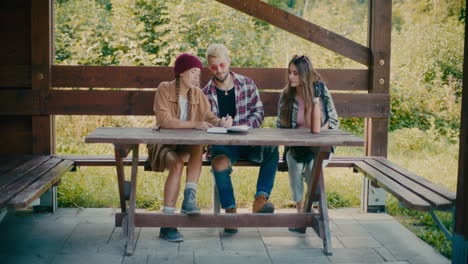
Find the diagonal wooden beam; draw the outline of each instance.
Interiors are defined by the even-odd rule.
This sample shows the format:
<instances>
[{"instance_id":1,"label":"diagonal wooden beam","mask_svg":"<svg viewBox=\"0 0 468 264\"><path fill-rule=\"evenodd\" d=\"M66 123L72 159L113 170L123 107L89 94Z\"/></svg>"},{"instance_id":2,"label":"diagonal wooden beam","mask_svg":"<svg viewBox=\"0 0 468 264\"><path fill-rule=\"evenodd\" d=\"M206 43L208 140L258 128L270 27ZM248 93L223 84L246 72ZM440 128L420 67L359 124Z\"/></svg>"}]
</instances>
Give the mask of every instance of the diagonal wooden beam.
<instances>
[{"instance_id":1,"label":"diagonal wooden beam","mask_svg":"<svg viewBox=\"0 0 468 264\"><path fill-rule=\"evenodd\" d=\"M370 50L366 47L342 36L280 9L272 6L259 0L215 0L221 3L280 28L323 47L349 58L362 64L368 67L370 58Z\"/></svg>"}]
</instances>

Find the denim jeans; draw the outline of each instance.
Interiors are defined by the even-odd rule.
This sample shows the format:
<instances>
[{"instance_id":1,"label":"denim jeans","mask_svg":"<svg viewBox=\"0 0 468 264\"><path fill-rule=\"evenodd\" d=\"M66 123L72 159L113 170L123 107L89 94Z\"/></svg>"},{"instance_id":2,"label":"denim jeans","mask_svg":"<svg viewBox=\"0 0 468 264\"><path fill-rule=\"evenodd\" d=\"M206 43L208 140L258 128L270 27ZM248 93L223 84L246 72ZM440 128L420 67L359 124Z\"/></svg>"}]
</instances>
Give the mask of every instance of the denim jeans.
<instances>
[{"instance_id":1,"label":"denim jeans","mask_svg":"<svg viewBox=\"0 0 468 264\"><path fill-rule=\"evenodd\" d=\"M309 162L298 162L289 151L286 154L286 159L288 166L288 171L290 187L292 194L292 198L294 202L300 202L304 197L304 181L309 185L312 178L312 172L314 163L317 159L315 158L318 156L320 148L312 147L313 159Z\"/></svg>"},{"instance_id":2,"label":"denim jeans","mask_svg":"<svg viewBox=\"0 0 468 264\"><path fill-rule=\"evenodd\" d=\"M231 166L227 169L223 171L218 171L212 170L218 190L221 206L225 209L236 207L234 192L231 179L232 166L238 159L243 159L255 162L260 164L260 168L257 180L256 192L254 197L263 194L268 198L274 185L274 181L278 165L278 159L279 155L277 146L216 146L211 146L211 159L213 160L216 156L223 155L227 156L229 158Z\"/></svg>"}]
</instances>

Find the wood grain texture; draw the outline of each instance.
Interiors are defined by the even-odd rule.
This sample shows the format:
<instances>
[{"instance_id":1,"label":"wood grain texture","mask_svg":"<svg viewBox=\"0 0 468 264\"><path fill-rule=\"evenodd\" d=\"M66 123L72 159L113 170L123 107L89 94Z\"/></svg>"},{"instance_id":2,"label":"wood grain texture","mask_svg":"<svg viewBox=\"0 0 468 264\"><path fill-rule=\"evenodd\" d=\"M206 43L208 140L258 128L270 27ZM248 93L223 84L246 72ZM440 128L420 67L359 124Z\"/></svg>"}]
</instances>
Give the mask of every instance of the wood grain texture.
<instances>
[{"instance_id":1,"label":"wood grain texture","mask_svg":"<svg viewBox=\"0 0 468 264\"><path fill-rule=\"evenodd\" d=\"M432 208L431 204L403 186L395 182L390 179L385 175L363 161L356 163L356 169L362 173L374 182L378 184L378 186L384 189L388 192L394 196L409 208L421 211L428 211Z\"/></svg>"},{"instance_id":2,"label":"wood grain texture","mask_svg":"<svg viewBox=\"0 0 468 264\"><path fill-rule=\"evenodd\" d=\"M26 89L0 89L0 115L36 115L40 113L39 104L39 92Z\"/></svg>"},{"instance_id":3,"label":"wood grain texture","mask_svg":"<svg viewBox=\"0 0 468 264\"><path fill-rule=\"evenodd\" d=\"M55 65L52 68L52 87L71 87L118 88L157 88L160 83L166 81L174 80L173 67L149 66L83 66L75 65L71 66ZM323 78L327 86L331 90L342 90L365 91L369 91L368 78L368 70L356 69L317 69ZM233 72L246 76L253 79L259 89L283 89L286 83L287 77L287 68L266 68L230 67ZM201 88L210 80L211 76L207 68L203 68L201 79Z\"/></svg>"},{"instance_id":4,"label":"wood grain texture","mask_svg":"<svg viewBox=\"0 0 468 264\"><path fill-rule=\"evenodd\" d=\"M453 205L453 199L450 200L442 196L433 190L421 184L421 183L430 182L419 176L419 179L415 177L406 177L406 175L401 173L397 168L396 170L392 163L385 159L386 163L385 165L373 159L364 161L366 163L370 166L384 174L395 183L400 185L414 193L428 202L435 208L444 210L445 209L450 209Z\"/></svg>"},{"instance_id":5,"label":"wood grain texture","mask_svg":"<svg viewBox=\"0 0 468 264\"><path fill-rule=\"evenodd\" d=\"M14 177L13 181L9 180L8 184L1 185L0 200L0 207L3 207L7 202L27 188L32 185L42 177L44 176L53 177L51 176L58 177L56 173L51 174L51 170L60 164L64 160L54 157L48 156L44 159L40 158L36 158L37 156L33 156L33 161L23 168L18 170L14 170L10 173L5 174L9 177L8 175L13 175ZM34 195L38 194L39 195L43 193L46 189L42 189L40 185L33 185L39 189L33 191ZM70 169L73 163L71 161L67 161L68 164ZM42 182L47 185L47 182Z\"/></svg>"},{"instance_id":6,"label":"wood grain texture","mask_svg":"<svg viewBox=\"0 0 468 264\"><path fill-rule=\"evenodd\" d=\"M66 90L53 90L48 98L47 113L58 115L154 115L152 107L154 98L154 92L148 91L100 91ZM390 106L390 96L387 94L363 94L333 93L332 95L339 117L388 117ZM260 96L264 105L265 116L276 116L279 93L275 92L261 92ZM10 112L14 110L5 109L4 111Z\"/></svg>"},{"instance_id":7,"label":"wood grain texture","mask_svg":"<svg viewBox=\"0 0 468 264\"><path fill-rule=\"evenodd\" d=\"M456 197L455 193L450 191L447 189L428 180L428 179L411 172L395 163L390 161L385 158L381 157L374 157L373 160L388 167L402 175L412 181L415 182L431 191L439 195L447 200L451 203L455 202Z\"/></svg>"},{"instance_id":8,"label":"wood grain texture","mask_svg":"<svg viewBox=\"0 0 468 264\"><path fill-rule=\"evenodd\" d=\"M0 64L0 89L23 88L25 89L31 87L31 69L30 65L14 65L16 64L10 65Z\"/></svg>"},{"instance_id":9,"label":"wood grain texture","mask_svg":"<svg viewBox=\"0 0 468 264\"><path fill-rule=\"evenodd\" d=\"M12 199L8 201L7 208L15 210L25 208L33 201L38 198L57 182L58 182L63 174L69 171L73 166L73 162L68 160L60 160L62 161L44 174L37 180L30 185L25 188L17 195Z\"/></svg>"},{"instance_id":10,"label":"wood grain texture","mask_svg":"<svg viewBox=\"0 0 468 264\"><path fill-rule=\"evenodd\" d=\"M0 41L0 66L19 65L30 65L31 61L30 54L31 45L30 41L31 23L31 0L18 0L16 1L0 1L0 33L2 37L2 41ZM31 81L22 79L17 81L21 82Z\"/></svg>"},{"instance_id":11,"label":"wood grain texture","mask_svg":"<svg viewBox=\"0 0 468 264\"><path fill-rule=\"evenodd\" d=\"M369 93L381 93L388 94L390 81L391 29L392 5L392 1L369 0L369 46L372 54L369 66ZM373 156L380 156L387 157L388 135L388 118L381 118L377 119L373 118L366 121L366 155Z\"/></svg>"},{"instance_id":12,"label":"wood grain texture","mask_svg":"<svg viewBox=\"0 0 468 264\"><path fill-rule=\"evenodd\" d=\"M85 142L90 143L134 144L180 144L195 145L199 144L220 145L276 145L299 146L362 146L364 141L360 138L340 130L324 130L319 134L312 134L306 129L252 129L248 133L230 134L212 134L201 130L187 129L163 129L159 132L152 132L150 128L112 128L106 127L97 129L85 137Z\"/></svg>"},{"instance_id":13,"label":"wood grain texture","mask_svg":"<svg viewBox=\"0 0 468 264\"><path fill-rule=\"evenodd\" d=\"M54 154L55 150L55 133L54 124L55 124L53 116L47 115L42 115L38 116L32 116L32 120L33 150L33 154L42 155L47 155Z\"/></svg>"},{"instance_id":14,"label":"wood grain texture","mask_svg":"<svg viewBox=\"0 0 468 264\"><path fill-rule=\"evenodd\" d=\"M151 213L135 213L135 227L169 227L173 226L182 227L263 227L287 227L312 226L312 223L316 221L316 214L300 214L296 213L292 214L205 214L198 216L189 216L178 214L170 215ZM122 219L125 214L120 213L116 213L115 217L116 221L116 226L122 226Z\"/></svg>"},{"instance_id":15,"label":"wood grain texture","mask_svg":"<svg viewBox=\"0 0 468 264\"><path fill-rule=\"evenodd\" d=\"M43 163L51 158L48 156L36 156L38 157L30 156L20 156L14 157L16 156L7 155L4 160L9 159L8 162L0 165L0 172L2 172L0 179L0 192L6 189L11 184L16 181L27 173L33 170Z\"/></svg>"},{"instance_id":16,"label":"wood grain texture","mask_svg":"<svg viewBox=\"0 0 468 264\"><path fill-rule=\"evenodd\" d=\"M0 154L32 154L32 125L31 116L0 116L0 130L1 134L0 139Z\"/></svg>"}]
</instances>

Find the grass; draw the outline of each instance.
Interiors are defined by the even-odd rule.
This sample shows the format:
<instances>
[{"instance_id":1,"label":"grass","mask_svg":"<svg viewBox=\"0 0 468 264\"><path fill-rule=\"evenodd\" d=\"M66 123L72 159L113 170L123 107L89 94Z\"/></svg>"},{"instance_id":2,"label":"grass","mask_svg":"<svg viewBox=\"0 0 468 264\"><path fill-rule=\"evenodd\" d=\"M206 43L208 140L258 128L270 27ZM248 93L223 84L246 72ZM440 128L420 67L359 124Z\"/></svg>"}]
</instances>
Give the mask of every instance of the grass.
<instances>
[{"instance_id":1,"label":"grass","mask_svg":"<svg viewBox=\"0 0 468 264\"><path fill-rule=\"evenodd\" d=\"M425 177L435 183L455 192L458 161L458 144L451 144L434 137L433 131L423 131L414 128L394 131L389 134L388 159L417 174ZM111 167L80 167L77 172L71 172L64 176L58 190L60 207L119 207L115 168ZM111 144L84 144L83 137L96 128L103 126L123 126L146 127L153 126L153 117L72 116L57 116L57 154L114 154ZM396 199L390 196L387 202L387 210L421 238L430 244L447 257L451 257L451 244L438 229L428 214L400 207ZM347 168L328 168L324 171L329 208L350 207L359 207L360 197L362 176ZM163 197L163 187L166 173L146 172L140 167L137 188L137 207L152 210L161 210ZM238 206L244 208L251 208L255 190L258 168L252 167L234 167L232 178ZM279 208L293 207L287 172L278 172L270 200ZM212 177L209 168L203 167L197 194L198 205L209 209L212 205ZM335 156L349 156L362 155L364 148L346 147L338 147ZM452 213L438 213L447 227L453 227ZM265 125L273 127L274 121L267 119ZM143 156L146 152L145 146L140 146L140 152ZM182 197L180 192L177 206L179 209ZM128 166L126 172L127 177L131 174Z\"/></svg>"}]
</instances>

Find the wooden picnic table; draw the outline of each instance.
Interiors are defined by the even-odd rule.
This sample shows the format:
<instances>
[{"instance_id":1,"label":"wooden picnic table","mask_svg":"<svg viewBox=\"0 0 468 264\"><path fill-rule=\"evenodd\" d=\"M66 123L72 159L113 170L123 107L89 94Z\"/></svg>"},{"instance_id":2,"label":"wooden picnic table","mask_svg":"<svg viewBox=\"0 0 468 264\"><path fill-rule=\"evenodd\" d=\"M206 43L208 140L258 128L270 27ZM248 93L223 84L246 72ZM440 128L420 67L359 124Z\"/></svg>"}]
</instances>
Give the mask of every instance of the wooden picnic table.
<instances>
[{"instance_id":1,"label":"wooden picnic table","mask_svg":"<svg viewBox=\"0 0 468 264\"><path fill-rule=\"evenodd\" d=\"M166 227L170 226L185 227L310 227L323 239L324 250L325 254L331 254L331 242L326 198L322 167L323 161L329 158L332 146L363 146L363 139L341 130L322 130L320 134L311 134L308 129L252 129L247 133L213 134L201 130L185 129L162 129L158 132L153 132L151 128L114 128L106 127L97 129L84 138L86 143L109 143L114 145L118 183L121 205L121 213L116 213L116 226L122 226L127 239L126 254L132 256L134 249L134 227ZM139 161L138 148L139 144L177 144L196 145L200 144L219 145L273 145L296 146L320 146L319 157L313 169L313 179L308 187L308 192L306 196L305 213L299 214L207 214L191 217L183 215L167 215L155 213L135 213L136 201L136 192L138 161ZM130 194L126 196L123 158L127 156L130 150L133 151L130 187ZM318 213L312 209L313 201L318 201ZM126 199L130 199L127 207Z\"/></svg>"}]
</instances>

